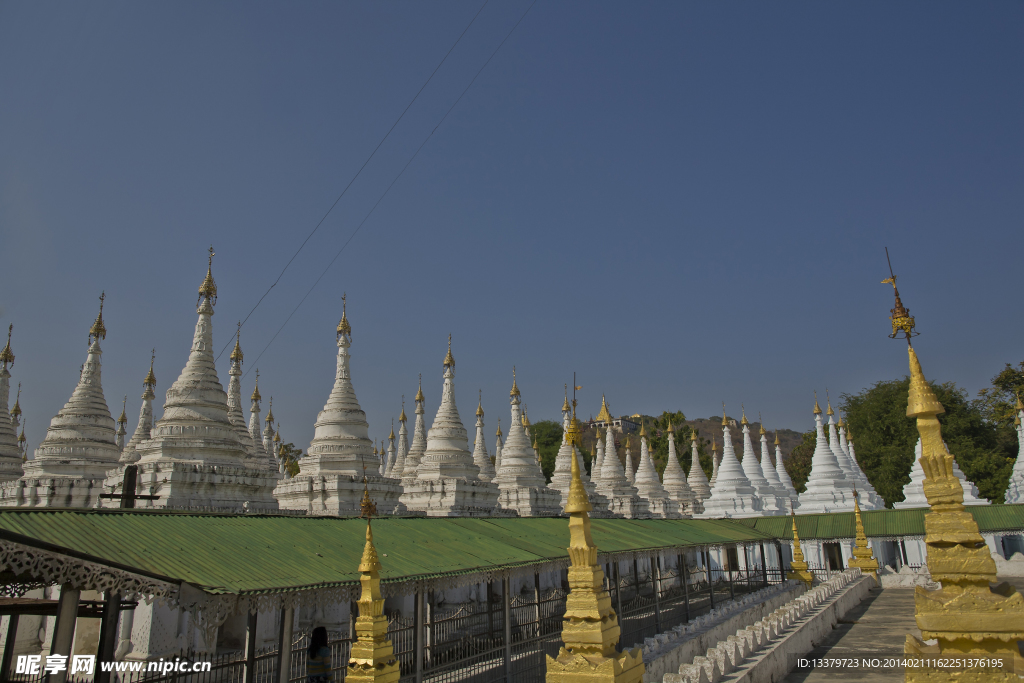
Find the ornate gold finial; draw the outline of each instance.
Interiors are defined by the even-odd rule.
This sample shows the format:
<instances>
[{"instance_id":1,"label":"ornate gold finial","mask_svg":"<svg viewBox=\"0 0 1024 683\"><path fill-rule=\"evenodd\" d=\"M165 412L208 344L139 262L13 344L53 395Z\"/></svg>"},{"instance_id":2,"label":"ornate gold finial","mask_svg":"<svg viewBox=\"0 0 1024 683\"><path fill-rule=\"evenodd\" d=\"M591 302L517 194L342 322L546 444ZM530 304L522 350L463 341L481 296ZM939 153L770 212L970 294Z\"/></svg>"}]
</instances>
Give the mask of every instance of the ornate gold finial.
<instances>
[{"instance_id":1,"label":"ornate gold finial","mask_svg":"<svg viewBox=\"0 0 1024 683\"><path fill-rule=\"evenodd\" d=\"M567 384L564 385L565 391L565 397L562 408L562 412L565 413L569 412L570 410L569 402L567 396Z\"/></svg>"},{"instance_id":2,"label":"ornate gold finial","mask_svg":"<svg viewBox=\"0 0 1024 683\"><path fill-rule=\"evenodd\" d=\"M860 510L857 490L854 486L855 541L852 556L848 562L848 567L860 568L862 572L870 576L878 583L877 571L879 566L867 541Z\"/></svg>"},{"instance_id":3,"label":"ornate gold finial","mask_svg":"<svg viewBox=\"0 0 1024 683\"><path fill-rule=\"evenodd\" d=\"M691 432L691 444L697 444L698 442L698 433L696 429L692 429Z\"/></svg>"},{"instance_id":4,"label":"ornate gold finial","mask_svg":"<svg viewBox=\"0 0 1024 683\"><path fill-rule=\"evenodd\" d=\"M790 565L792 575L799 580L805 583L809 589L813 583L814 579L813 574L808 569L808 564L804 560L804 556L800 545L795 514L791 500L790 504L792 521L793 551L793 559Z\"/></svg>"},{"instance_id":5,"label":"ornate gold finial","mask_svg":"<svg viewBox=\"0 0 1024 683\"><path fill-rule=\"evenodd\" d=\"M1022 403L1019 392L1016 395L1016 401L1015 410L1019 412L1024 410L1024 403Z\"/></svg>"},{"instance_id":6,"label":"ornate gold finial","mask_svg":"<svg viewBox=\"0 0 1024 683\"><path fill-rule=\"evenodd\" d=\"M211 305L215 305L217 301L217 288L212 273L212 259L215 254L212 244L209 249L208 271L198 291L199 297L197 301L197 307L201 304L204 298L210 300Z\"/></svg>"},{"instance_id":7,"label":"ornate gold finial","mask_svg":"<svg viewBox=\"0 0 1024 683\"><path fill-rule=\"evenodd\" d=\"M389 436L389 440L394 441L395 437L394 430L394 418L392 418L391 427L391 431Z\"/></svg>"},{"instance_id":8,"label":"ornate gold finial","mask_svg":"<svg viewBox=\"0 0 1024 683\"><path fill-rule=\"evenodd\" d=\"M105 340L106 333L106 329L104 325L102 316L105 297L105 292L101 292L99 313L89 331L89 344L91 345L94 341Z\"/></svg>"},{"instance_id":9,"label":"ornate gold finial","mask_svg":"<svg viewBox=\"0 0 1024 683\"><path fill-rule=\"evenodd\" d=\"M144 384L152 389L156 387L156 380L153 368L154 368L155 358L155 347L151 353L151 364L148 372L144 380Z\"/></svg>"},{"instance_id":10,"label":"ornate gold finial","mask_svg":"<svg viewBox=\"0 0 1024 683\"><path fill-rule=\"evenodd\" d=\"M478 403L478 407L475 414L479 417L484 417L484 412L482 408L482 388L479 392Z\"/></svg>"},{"instance_id":11,"label":"ornate gold finial","mask_svg":"<svg viewBox=\"0 0 1024 683\"><path fill-rule=\"evenodd\" d=\"M417 402L423 402L425 399L422 390L422 374L419 374L419 381L418 390L414 400Z\"/></svg>"},{"instance_id":12,"label":"ornate gold finial","mask_svg":"<svg viewBox=\"0 0 1024 683\"><path fill-rule=\"evenodd\" d=\"M817 415L821 415L822 411L818 402L816 394L816 390L814 391L815 403L813 413L813 414Z\"/></svg>"},{"instance_id":13,"label":"ornate gold finial","mask_svg":"<svg viewBox=\"0 0 1024 683\"><path fill-rule=\"evenodd\" d=\"M897 277L894 274L891 267L891 263L887 249L885 249L891 277L880 282L883 284L890 284L894 287L895 304L891 312L890 318L892 326L892 333L888 336L894 339L899 338L901 331L908 342L908 347L911 343L911 337L919 335L914 331L915 325L915 319L909 314L909 310L904 307L901 301L896 284Z\"/></svg>"},{"instance_id":14,"label":"ornate gold finial","mask_svg":"<svg viewBox=\"0 0 1024 683\"><path fill-rule=\"evenodd\" d=\"M261 400L261 397L258 386L259 372L258 367L256 370L256 380L253 393L252 392L251 399L253 401L257 401Z\"/></svg>"},{"instance_id":15,"label":"ornate gold finial","mask_svg":"<svg viewBox=\"0 0 1024 683\"><path fill-rule=\"evenodd\" d=\"M237 324L236 337L236 343L232 352L229 357L229 360L241 362L243 361L243 354L240 345L240 333L241 323L240 320Z\"/></svg>"},{"instance_id":16,"label":"ornate gold finial","mask_svg":"<svg viewBox=\"0 0 1024 683\"><path fill-rule=\"evenodd\" d=\"M745 415L745 407L741 402L741 413L742 411L741 425L748 425L749 423Z\"/></svg>"},{"instance_id":17,"label":"ornate gold finial","mask_svg":"<svg viewBox=\"0 0 1024 683\"><path fill-rule=\"evenodd\" d=\"M728 421L726 415L726 413L725 404L723 400L723 410L722 427L724 427L728 426Z\"/></svg>"},{"instance_id":18,"label":"ornate gold finial","mask_svg":"<svg viewBox=\"0 0 1024 683\"><path fill-rule=\"evenodd\" d=\"M530 422L527 413L527 407L524 404L522 414L522 425L525 429L530 427Z\"/></svg>"},{"instance_id":19,"label":"ornate gold finial","mask_svg":"<svg viewBox=\"0 0 1024 683\"><path fill-rule=\"evenodd\" d=\"M517 397L521 395L520 391L517 385L516 376L516 367L514 364L513 369L513 385L510 391L510 398Z\"/></svg>"},{"instance_id":20,"label":"ornate gold finial","mask_svg":"<svg viewBox=\"0 0 1024 683\"><path fill-rule=\"evenodd\" d=\"M497 438L498 437L502 437L503 435L500 425L501 420L502 419L498 418L498 425L496 433Z\"/></svg>"},{"instance_id":21,"label":"ornate gold finial","mask_svg":"<svg viewBox=\"0 0 1024 683\"><path fill-rule=\"evenodd\" d=\"M619 620L611 605L610 595L604 587L605 578L597 559L598 550L592 538L589 514L592 508L582 482L578 459L574 455L571 459L571 481L565 511L569 516L570 545L568 551L571 562L568 572L569 593L567 597L562 633L563 646L555 658L546 655L546 682L551 683L640 683L645 670L640 649L624 652L617 652L620 631ZM575 444L579 438L576 423L574 396L573 414L566 437Z\"/></svg>"},{"instance_id":22,"label":"ornate gold finial","mask_svg":"<svg viewBox=\"0 0 1024 683\"><path fill-rule=\"evenodd\" d=\"M402 395L402 408L401 413L399 419L400 422L406 422L407 420L406 414L404 408L404 395Z\"/></svg>"},{"instance_id":23,"label":"ornate gold finial","mask_svg":"<svg viewBox=\"0 0 1024 683\"><path fill-rule=\"evenodd\" d=\"M847 424L846 429L847 441L851 444L853 443L853 439L852 430L849 424Z\"/></svg>"},{"instance_id":24,"label":"ornate gold finial","mask_svg":"<svg viewBox=\"0 0 1024 683\"><path fill-rule=\"evenodd\" d=\"M280 431L280 425L281 424L277 423L277 428L275 432L273 440L276 444L281 442Z\"/></svg>"},{"instance_id":25,"label":"ornate gold finial","mask_svg":"<svg viewBox=\"0 0 1024 683\"><path fill-rule=\"evenodd\" d=\"M780 446L780 442L778 434L778 430L775 430L775 436L774 445L779 446Z\"/></svg>"},{"instance_id":26,"label":"ornate gold finial","mask_svg":"<svg viewBox=\"0 0 1024 683\"><path fill-rule=\"evenodd\" d=\"M444 367L453 367L455 363L454 357L451 352L451 334L449 334L448 341L448 350L443 363Z\"/></svg>"},{"instance_id":27,"label":"ornate gold finial","mask_svg":"<svg viewBox=\"0 0 1024 683\"><path fill-rule=\"evenodd\" d=\"M25 426L27 423L27 418L22 424L21 432L18 438L19 447L24 451L24 445L26 441L25 430ZM23 458L24 460L24 453Z\"/></svg>"},{"instance_id":28,"label":"ornate gold finial","mask_svg":"<svg viewBox=\"0 0 1024 683\"><path fill-rule=\"evenodd\" d=\"M347 336L351 336L351 325L347 319L346 300L346 293L343 293L342 297L343 307L343 314L336 328L336 335L340 337L343 334Z\"/></svg>"},{"instance_id":29,"label":"ornate gold finial","mask_svg":"<svg viewBox=\"0 0 1024 683\"><path fill-rule=\"evenodd\" d=\"M10 412L10 414L13 418L17 418L21 416L22 412L20 405L20 398L21 384L19 381L16 398L16 402Z\"/></svg>"},{"instance_id":30,"label":"ornate gold finial","mask_svg":"<svg viewBox=\"0 0 1024 683\"><path fill-rule=\"evenodd\" d=\"M832 407L830 403L830 398L828 390L826 386L827 408L826 415L831 417L835 414Z\"/></svg>"},{"instance_id":31,"label":"ornate gold finial","mask_svg":"<svg viewBox=\"0 0 1024 683\"><path fill-rule=\"evenodd\" d=\"M675 434L674 433L674 428L673 424L671 420L669 420L668 423L667 432Z\"/></svg>"},{"instance_id":32,"label":"ornate gold finial","mask_svg":"<svg viewBox=\"0 0 1024 683\"><path fill-rule=\"evenodd\" d=\"M762 435L762 436L766 434L766 431L763 424L763 419L760 412L758 414L760 428L759 426L759 434Z\"/></svg>"},{"instance_id":33,"label":"ornate gold finial","mask_svg":"<svg viewBox=\"0 0 1024 683\"><path fill-rule=\"evenodd\" d=\"M845 427L846 426L843 419L843 414L839 414L839 419L837 423L837 428L841 429Z\"/></svg>"},{"instance_id":34,"label":"ornate gold finial","mask_svg":"<svg viewBox=\"0 0 1024 683\"><path fill-rule=\"evenodd\" d=\"M13 328L13 324L10 324L9 327L7 343L0 353L0 363L2 363L5 369L9 365L13 365L15 358L10 345L12 332Z\"/></svg>"},{"instance_id":35,"label":"ornate gold finial","mask_svg":"<svg viewBox=\"0 0 1024 683\"><path fill-rule=\"evenodd\" d=\"M344 680L354 683L397 683L400 677L399 662L395 656L392 644L388 637L388 619L384 612L384 600L381 593L379 573L382 567L374 543L370 518L377 515L376 504L370 499L364 475L364 494L360 504L361 516L367 518L366 541L358 569L360 573L361 593L358 603L359 616L355 620L354 628L356 637L351 646L351 652Z\"/></svg>"},{"instance_id":36,"label":"ornate gold finial","mask_svg":"<svg viewBox=\"0 0 1024 683\"><path fill-rule=\"evenodd\" d=\"M640 438L644 438L647 436L645 428L645 422L641 417L641 427L639 433Z\"/></svg>"},{"instance_id":37,"label":"ornate gold finial","mask_svg":"<svg viewBox=\"0 0 1024 683\"><path fill-rule=\"evenodd\" d=\"M614 420L610 413L604 394L602 394L602 405L596 420L599 423L604 423L610 427L613 425Z\"/></svg>"},{"instance_id":38,"label":"ornate gold finial","mask_svg":"<svg viewBox=\"0 0 1024 683\"><path fill-rule=\"evenodd\" d=\"M712 452L713 454L717 452L717 440L716 435L713 434L712 448Z\"/></svg>"},{"instance_id":39,"label":"ornate gold finial","mask_svg":"<svg viewBox=\"0 0 1024 683\"><path fill-rule=\"evenodd\" d=\"M270 426L274 421L272 410L272 395L269 400L268 411L265 421L269 427Z\"/></svg>"},{"instance_id":40,"label":"ornate gold finial","mask_svg":"<svg viewBox=\"0 0 1024 683\"><path fill-rule=\"evenodd\" d=\"M127 395L125 395L123 399L122 412L117 421L119 425L123 425L127 423L126 409L126 405Z\"/></svg>"}]
</instances>

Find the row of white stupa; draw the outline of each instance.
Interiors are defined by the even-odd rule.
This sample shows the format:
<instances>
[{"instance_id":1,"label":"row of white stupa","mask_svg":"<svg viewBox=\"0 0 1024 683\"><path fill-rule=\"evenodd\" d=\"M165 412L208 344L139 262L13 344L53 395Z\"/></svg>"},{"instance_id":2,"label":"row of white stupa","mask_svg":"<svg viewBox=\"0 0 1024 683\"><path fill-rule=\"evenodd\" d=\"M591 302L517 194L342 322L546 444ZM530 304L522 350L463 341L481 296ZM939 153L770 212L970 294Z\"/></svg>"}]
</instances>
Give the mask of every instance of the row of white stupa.
<instances>
[{"instance_id":1,"label":"row of white stupa","mask_svg":"<svg viewBox=\"0 0 1024 683\"><path fill-rule=\"evenodd\" d=\"M425 430L422 387L417 393L413 436L410 444L403 409L396 446L393 432L385 459L378 459L368 437L368 425L353 390L349 369L350 325L344 313L336 331L338 350L335 385L315 424L315 434L297 476L289 478L276 457L271 414L261 435L259 388L254 389L248 426L243 418L240 382L243 357L238 339L231 355L229 391L224 392L217 376L212 349L212 317L217 294L211 267L199 290L198 317L191 353L182 373L167 391L163 417L154 423L152 405L156 381L151 368L146 377L138 426L131 440L124 443L126 416L114 421L104 400L100 374L100 340L106 337L101 312L90 330L88 356L71 399L52 420L45 438L29 461L16 435L20 406L8 411L12 354L9 341L0 357L0 505L60 507L118 506L118 499L101 499L99 494L119 492L127 464L138 466L140 494L159 496L141 506L228 509L290 509L314 514L357 515L365 481L381 513L445 515L560 515L568 490L571 456L580 454L563 440L551 483L547 486L520 411L521 395L514 381L510 394L511 426L504 444L499 433L493 461L486 450L482 406L477 409L476 439L472 453L454 399L454 360L450 349L445 359L442 401L430 430ZM662 481L656 472L644 434L636 472L627 446L625 469L618 456L612 429L599 442L591 476L584 479L597 515L633 517L735 517L782 514L797 506L803 512L827 512L852 509L854 487L861 493L865 509L883 506L858 464L843 424L834 425L829 407L828 441L816 402L817 441L806 491L798 496L784 468L776 439L776 463L772 462L762 427L760 460L753 452L747 421L743 418L744 454L741 463L732 448L728 424L723 419L724 448L709 484L698 463L687 477L677 459L673 434L670 429L668 464ZM1024 484L1019 458L1008 496L1021 496ZM570 418L568 401L563 406L564 428ZM914 477L907 498L917 504L914 494ZM692 462L699 463L694 442Z\"/></svg>"}]
</instances>

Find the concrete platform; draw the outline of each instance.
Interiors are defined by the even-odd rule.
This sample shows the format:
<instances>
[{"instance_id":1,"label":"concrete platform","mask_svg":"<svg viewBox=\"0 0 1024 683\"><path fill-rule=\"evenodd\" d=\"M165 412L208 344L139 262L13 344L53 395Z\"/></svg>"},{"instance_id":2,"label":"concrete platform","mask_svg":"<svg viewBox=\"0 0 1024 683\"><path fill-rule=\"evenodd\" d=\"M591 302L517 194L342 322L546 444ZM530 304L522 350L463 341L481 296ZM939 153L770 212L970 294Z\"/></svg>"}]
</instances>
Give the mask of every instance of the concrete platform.
<instances>
[{"instance_id":1,"label":"concrete platform","mask_svg":"<svg viewBox=\"0 0 1024 683\"><path fill-rule=\"evenodd\" d=\"M869 596L847 613L828 639L809 654L807 658L824 657L842 657L854 655L862 656L869 652L902 654L907 632L921 637L914 618L914 589L879 589L871 589ZM904 681L904 672L900 670L853 670L819 669L813 670L793 671L783 679L783 683L824 683L837 680L858 681L869 683L895 683ZM1006 578L1002 579L1014 585L1018 591L1024 592L1024 578Z\"/></svg>"}]
</instances>

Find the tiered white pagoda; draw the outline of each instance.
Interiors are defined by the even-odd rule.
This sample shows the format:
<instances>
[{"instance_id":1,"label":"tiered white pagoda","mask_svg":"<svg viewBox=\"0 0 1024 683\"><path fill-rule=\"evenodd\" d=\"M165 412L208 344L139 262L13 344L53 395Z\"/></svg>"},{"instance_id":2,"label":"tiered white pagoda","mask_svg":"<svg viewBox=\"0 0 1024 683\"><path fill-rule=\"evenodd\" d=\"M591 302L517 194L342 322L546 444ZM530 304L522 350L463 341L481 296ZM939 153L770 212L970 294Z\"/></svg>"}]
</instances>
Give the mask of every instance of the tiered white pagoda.
<instances>
[{"instance_id":1,"label":"tiered white pagoda","mask_svg":"<svg viewBox=\"0 0 1024 683\"><path fill-rule=\"evenodd\" d=\"M144 507L203 508L229 511L279 509L272 492L280 474L246 448L241 439L244 421L240 422L240 410L233 422L227 394L218 380L213 353L212 318L217 297L217 288L212 275L212 247L208 272L199 290L198 317L189 358L178 378L167 391L163 417L152 427L151 438L137 445L140 493L159 496L156 501L145 501ZM114 489L120 486L124 470L122 465L108 473L107 486ZM240 352L232 363L241 364ZM107 502L112 506L118 506L117 500Z\"/></svg>"},{"instance_id":2,"label":"tiered white pagoda","mask_svg":"<svg viewBox=\"0 0 1024 683\"><path fill-rule=\"evenodd\" d=\"M1024 406L1018 396L1015 408L1017 412L1014 422L1019 444L1018 456L1012 469L1008 487L1004 496L1004 500L1006 504L1024 503Z\"/></svg>"},{"instance_id":3,"label":"tiered white pagoda","mask_svg":"<svg viewBox=\"0 0 1024 683\"><path fill-rule=\"evenodd\" d=\"M8 369L8 365L13 365L15 358L10 345L13 325L9 325L7 344L0 353L0 482L18 480L22 475L22 450L19 444L16 421L20 415L20 401L16 401L15 407L17 412L8 409L9 404L10 382L11 375Z\"/></svg>"},{"instance_id":4,"label":"tiered white pagoda","mask_svg":"<svg viewBox=\"0 0 1024 683\"><path fill-rule=\"evenodd\" d=\"M636 474L630 446L630 440L629 436L626 436L624 446L625 453L624 474L627 481L630 485L634 485Z\"/></svg>"},{"instance_id":5,"label":"tiered white pagoda","mask_svg":"<svg viewBox=\"0 0 1024 683\"><path fill-rule=\"evenodd\" d=\"M719 470L721 463L721 456L717 449L717 443L714 435L713 434L712 445L712 475L709 482L711 488L713 488L717 480Z\"/></svg>"},{"instance_id":6,"label":"tiered white pagoda","mask_svg":"<svg viewBox=\"0 0 1024 683\"><path fill-rule=\"evenodd\" d=\"M566 393L562 408L563 424L563 438L555 462L555 467L549 487L560 492L560 506L563 511L568 501L569 488L571 481L572 457L576 458L579 465L581 480L593 507L590 517L612 517L609 500L599 493L592 477L588 475L579 449L569 442L570 430L570 422L573 418ZM592 463L592 473L600 473L596 453Z\"/></svg>"},{"instance_id":7,"label":"tiered white pagoda","mask_svg":"<svg viewBox=\"0 0 1024 683\"><path fill-rule=\"evenodd\" d=\"M765 430L762 422L759 429L761 456L760 464L765 478L777 497L783 504L783 514L787 513L790 509L792 503L792 499L788 491L780 479L774 463L772 461Z\"/></svg>"},{"instance_id":8,"label":"tiered white pagoda","mask_svg":"<svg viewBox=\"0 0 1024 683\"><path fill-rule=\"evenodd\" d=\"M451 352L449 337L449 349L444 361L444 380L442 400L433 423L426 437L426 449L416 467L416 479L408 482L403 479L402 503L411 511L432 516L489 516L497 510L498 488L493 482L482 482L478 477L479 471L468 449L468 434L458 414L454 396L455 362ZM422 401L417 400L417 427L419 423ZM418 432L410 450L410 457L417 446ZM406 470L411 466L407 455Z\"/></svg>"},{"instance_id":9,"label":"tiered white pagoda","mask_svg":"<svg viewBox=\"0 0 1024 683\"><path fill-rule=\"evenodd\" d=\"M122 451L119 461L122 464L131 464L137 462L140 456L137 450L138 446L150 438L153 426L153 415L152 402L155 397L156 378L153 369L153 363L155 359L155 350L154 355L151 359L151 366L143 382L144 390L142 396L142 402L139 419L135 432Z\"/></svg>"},{"instance_id":10,"label":"tiered white pagoda","mask_svg":"<svg viewBox=\"0 0 1024 683\"><path fill-rule=\"evenodd\" d=\"M690 514L697 516L704 511L704 501L711 495L711 486L700 464L697 440L698 436L695 430L691 433L691 463L690 470L687 476L687 483L694 496L694 502Z\"/></svg>"},{"instance_id":11,"label":"tiered white pagoda","mask_svg":"<svg viewBox=\"0 0 1024 683\"><path fill-rule=\"evenodd\" d=\"M337 353L335 382L325 405L316 420L314 436L301 463L298 475L280 482L274 492L282 509L303 510L312 515L358 516L361 512L360 504L365 486L382 514L389 514L395 511L401 492L398 482L381 476L379 469L380 463L373 455L373 446L368 437L368 425L353 388L350 372L350 348L352 341L352 329L343 304L343 314L336 329Z\"/></svg>"},{"instance_id":12,"label":"tiered white pagoda","mask_svg":"<svg viewBox=\"0 0 1024 683\"><path fill-rule=\"evenodd\" d=\"M633 519L650 517L650 513L646 502L638 496L636 488L629 484L624 474L623 465L617 454L615 444L615 431L609 427L606 432L605 450L601 465L600 479L595 482L597 491L609 501L609 510L613 516Z\"/></svg>"},{"instance_id":13,"label":"tiered white pagoda","mask_svg":"<svg viewBox=\"0 0 1024 683\"><path fill-rule=\"evenodd\" d=\"M744 410L742 415L741 424L743 439L743 456L741 464L744 473L754 490L761 503L761 515L770 516L784 514L788 511L787 498L773 486L769 482L762 468L761 463L753 448L748 421Z\"/></svg>"},{"instance_id":14,"label":"tiered white pagoda","mask_svg":"<svg viewBox=\"0 0 1024 683\"><path fill-rule=\"evenodd\" d=\"M414 398L415 405L414 412L415 417L412 441L405 456L404 466L401 475L403 491L401 502L407 509L409 508L408 491L416 482L418 468L427 445L427 438L424 418L425 410L425 399L422 389L422 376L420 376L417 393Z\"/></svg>"},{"instance_id":15,"label":"tiered white pagoda","mask_svg":"<svg viewBox=\"0 0 1024 683\"><path fill-rule=\"evenodd\" d=\"M404 408L404 395L403 398L403 404L399 419L400 425L396 450L395 460L390 469L386 473L387 477L400 480L405 466L406 457L409 447L407 425L407 418Z\"/></svg>"},{"instance_id":16,"label":"tiered white pagoda","mask_svg":"<svg viewBox=\"0 0 1024 683\"><path fill-rule=\"evenodd\" d=\"M915 456L910 475L910 480L903 488L904 501L896 502L893 507L898 509L907 508L930 507L923 489L925 475L921 465L922 445L919 438L915 448ZM964 496L963 505L989 505L991 501L980 497L977 487L967 479L956 463L954 457L953 468L953 473L960 481Z\"/></svg>"},{"instance_id":17,"label":"tiered white pagoda","mask_svg":"<svg viewBox=\"0 0 1024 683\"><path fill-rule=\"evenodd\" d=\"M87 359L81 371L78 383L67 403L51 421L45 438L35 451L35 458L23 462L24 474L16 481L7 481L2 484L0 504L7 506L48 507L98 507L107 471L116 466L120 455L116 442L115 423L106 404L101 383L101 350L99 341L105 339L106 331L102 318L103 296L101 296L100 312L89 332Z\"/></svg>"},{"instance_id":18,"label":"tiered white pagoda","mask_svg":"<svg viewBox=\"0 0 1024 683\"><path fill-rule=\"evenodd\" d=\"M885 509L885 500L878 495L857 461L852 441L852 435L848 436L848 426L844 423L841 415L839 421L836 426L839 440L839 448L845 455L852 469L858 492L860 501L862 509Z\"/></svg>"},{"instance_id":19,"label":"tiered white pagoda","mask_svg":"<svg viewBox=\"0 0 1024 683\"><path fill-rule=\"evenodd\" d=\"M663 486L666 493L679 507L679 512L682 516L689 517L694 513L694 505L696 498L687 481L686 476L679 461L676 449L674 428L670 421L667 429L668 451L667 461L663 476Z\"/></svg>"},{"instance_id":20,"label":"tiered white pagoda","mask_svg":"<svg viewBox=\"0 0 1024 683\"><path fill-rule=\"evenodd\" d=\"M720 465L708 499L704 500L704 511L698 517L705 518L735 518L761 516L763 512L762 504L736 456L729 428L728 420L723 411L723 448Z\"/></svg>"},{"instance_id":21,"label":"tiered white pagoda","mask_svg":"<svg viewBox=\"0 0 1024 683\"><path fill-rule=\"evenodd\" d=\"M779 480L789 496L790 502L791 510L795 507L799 507L799 498L791 479L785 468L783 460L778 432L776 430L774 443L775 447L775 469Z\"/></svg>"},{"instance_id":22,"label":"tiered white pagoda","mask_svg":"<svg viewBox=\"0 0 1024 683\"><path fill-rule=\"evenodd\" d=\"M481 395L476 413L476 436L474 444L473 457L473 462L479 469L478 477L481 481L488 482L492 481L496 477L496 472L486 447L484 433L484 412L482 408L482 395Z\"/></svg>"},{"instance_id":23,"label":"tiered white pagoda","mask_svg":"<svg viewBox=\"0 0 1024 683\"><path fill-rule=\"evenodd\" d=\"M683 517L680 505L669 496L659 477L651 457L644 424L641 423L640 437L641 443L641 449L638 466L634 482L639 497L647 503L650 515L655 518L678 519Z\"/></svg>"},{"instance_id":24,"label":"tiered white pagoda","mask_svg":"<svg viewBox=\"0 0 1024 683\"><path fill-rule=\"evenodd\" d=\"M800 509L804 514L844 511L852 511L854 504L853 492L854 482L847 479L826 439L820 406L815 399L814 414L816 425L816 445L812 458L812 465L805 491L799 495Z\"/></svg>"},{"instance_id":25,"label":"tiered white pagoda","mask_svg":"<svg viewBox=\"0 0 1024 683\"><path fill-rule=\"evenodd\" d=\"M516 512L520 517L556 516L562 513L561 497L558 490L548 487L535 452L529 441L522 423L521 404L521 393L513 376L513 385L510 391L511 419L507 438L502 448L502 462L493 481L499 488L498 502L502 510Z\"/></svg>"}]
</instances>

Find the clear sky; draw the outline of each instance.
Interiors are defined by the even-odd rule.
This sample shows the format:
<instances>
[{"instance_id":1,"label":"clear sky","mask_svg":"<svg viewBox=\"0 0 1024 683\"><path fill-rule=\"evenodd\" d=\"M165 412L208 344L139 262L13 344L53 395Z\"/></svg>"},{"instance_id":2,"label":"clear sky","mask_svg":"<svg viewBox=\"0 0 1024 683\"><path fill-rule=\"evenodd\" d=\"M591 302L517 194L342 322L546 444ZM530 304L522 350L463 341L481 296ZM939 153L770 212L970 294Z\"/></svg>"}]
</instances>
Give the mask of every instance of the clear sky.
<instances>
[{"instance_id":1,"label":"clear sky","mask_svg":"<svg viewBox=\"0 0 1024 683\"><path fill-rule=\"evenodd\" d=\"M335 254L530 4L523 0L491 0L374 158L243 328L247 397L258 364L264 400L273 394L284 440L306 447L333 380L342 292L353 328L352 376L374 438L384 437L423 372L429 422L438 404L447 334L452 333L458 404L469 429L480 388L490 436L499 416L507 426L512 364L533 420L557 417L564 385L578 372L582 418L596 413L604 392L615 414L682 409L690 417L761 411L768 426L809 429L812 391L850 392L906 373L905 344L886 338L891 297L883 248L888 245L904 298L922 333L916 343L928 378L954 381L975 393L1006 363L1024 360L1020 283L1024 238L1024 5L1018 2L656 3L538 1L259 361L257 357ZM124 394L133 431L151 348L156 347L157 404L185 362L195 322L195 301L211 242L219 294L213 328L218 351L372 151L482 5L474 2L0 3L0 324L14 323L15 366L32 449L76 382L100 291L106 291L103 387L115 418ZM227 386L226 352L217 367Z\"/></svg>"}]
</instances>

